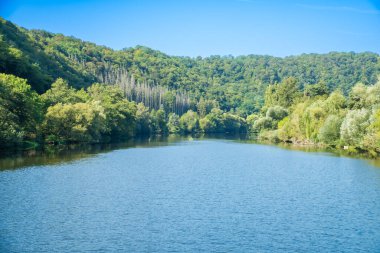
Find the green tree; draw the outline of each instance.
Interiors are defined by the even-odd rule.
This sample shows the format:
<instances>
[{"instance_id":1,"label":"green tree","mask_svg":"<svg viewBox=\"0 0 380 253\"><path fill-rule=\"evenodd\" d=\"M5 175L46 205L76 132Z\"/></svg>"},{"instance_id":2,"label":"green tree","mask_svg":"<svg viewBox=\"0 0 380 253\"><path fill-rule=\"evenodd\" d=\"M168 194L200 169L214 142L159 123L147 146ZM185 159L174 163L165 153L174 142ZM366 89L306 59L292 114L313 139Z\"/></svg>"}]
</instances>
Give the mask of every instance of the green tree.
<instances>
[{"instance_id":1,"label":"green tree","mask_svg":"<svg viewBox=\"0 0 380 253\"><path fill-rule=\"evenodd\" d=\"M235 115L228 113L224 113L224 123L223 121L224 128L224 132L231 133L242 133L247 132L247 125L245 119L242 118L236 115Z\"/></svg>"},{"instance_id":2,"label":"green tree","mask_svg":"<svg viewBox=\"0 0 380 253\"><path fill-rule=\"evenodd\" d=\"M90 102L92 103L87 103L65 104L59 103L48 108L43 125L43 130L47 141L52 142L100 142L102 132L106 130L105 123L106 117L104 113L104 109L99 102Z\"/></svg>"},{"instance_id":3,"label":"green tree","mask_svg":"<svg viewBox=\"0 0 380 253\"><path fill-rule=\"evenodd\" d=\"M41 97L45 104L46 108L50 106L54 105L58 103L66 104L67 103L76 103L85 102L89 99L88 98L87 94L82 90L83 91L78 91L73 88L69 86L68 82L62 79L63 78L58 78L51 86L51 88L44 93Z\"/></svg>"},{"instance_id":4,"label":"green tree","mask_svg":"<svg viewBox=\"0 0 380 253\"><path fill-rule=\"evenodd\" d=\"M180 127L183 132L188 133L193 133L198 131L199 129L199 117L197 113L191 110L188 111L180 117Z\"/></svg>"},{"instance_id":5,"label":"green tree","mask_svg":"<svg viewBox=\"0 0 380 253\"><path fill-rule=\"evenodd\" d=\"M277 121L281 120L285 117L288 116L288 110L280 106L275 106L268 108L268 109L266 113L266 117L272 118L272 119Z\"/></svg>"},{"instance_id":6,"label":"green tree","mask_svg":"<svg viewBox=\"0 0 380 253\"><path fill-rule=\"evenodd\" d=\"M318 139L324 143L327 144L336 145L338 142L340 138L340 130L343 119L340 117L336 115L329 115L326 119L322 126L319 130Z\"/></svg>"},{"instance_id":7,"label":"green tree","mask_svg":"<svg viewBox=\"0 0 380 253\"><path fill-rule=\"evenodd\" d=\"M143 103L139 103L138 105L137 103L136 114L136 133L140 135L148 135L150 134L152 130L152 125L151 127L152 121L151 116L149 112L149 108L145 107Z\"/></svg>"},{"instance_id":8,"label":"green tree","mask_svg":"<svg viewBox=\"0 0 380 253\"><path fill-rule=\"evenodd\" d=\"M331 93L328 98L324 101L323 108L326 111L331 114L333 114L337 113L346 107L346 99L341 91L338 90Z\"/></svg>"},{"instance_id":9,"label":"green tree","mask_svg":"<svg viewBox=\"0 0 380 253\"><path fill-rule=\"evenodd\" d=\"M307 140L311 140L314 142L316 142L318 138L318 133L327 115L325 110L323 108L323 101L321 100L317 100L307 107L303 114L301 118L301 126L304 128L305 136Z\"/></svg>"},{"instance_id":10,"label":"green tree","mask_svg":"<svg viewBox=\"0 0 380 253\"><path fill-rule=\"evenodd\" d=\"M164 134L168 132L167 126L166 124L165 111L161 108L158 110L152 110L150 114L150 116L152 120L152 128L154 133L159 134Z\"/></svg>"},{"instance_id":11,"label":"green tree","mask_svg":"<svg viewBox=\"0 0 380 253\"><path fill-rule=\"evenodd\" d=\"M36 128L41 119L41 104L38 96L36 92L32 90L30 86L25 79L18 78L12 75L0 74L0 146L10 146L20 144L24 139L31 140L36 139Z\"/></svg>"},{"instance_id":12,"label":"green tree","mask_svg":"<svg viewBox=\"0 0 380 253\"><path fill-rule=\"evenodd\" d=\"M176 100L176 98L172 91L167 91L163 96L163 108L165 111L166 112L172 112L174 111L174 107Z\"/></svg>"},{"instance_id":13,"label":"green tree","mask_svg":"<svg viewBox=\"0 0 380 253\"><path fill-rule=\"evenodd\" d=\"M370 114L369 110L365 109L358 110L353 110L349 111L343 121L340 129L340 133L341 139L343 144L348 145L356 146L360 146L370 124L369 118Z\"/></svg>"},{"instance_id":14,"label":"green tree","mask_svg":"<svg viewBox=\"0 0 380 253\"><path fill-rule=\"evenodd\" d=\"M277 105L282 106L287 108L288 107L294 103L297 99L301 97L301 93L296 79L292 77L290 77L285 79L282 83L268 86L265 93L265 105L268 107Z\"/></svg>"},{"instance_id":15,"label":"green tree","mask_svg":"<svg viewBox=\"0 0 380 253\"><path fill-rule=\"evenodd\" d=\"M380 153L380 109L374 109L372 114L370 118L371 123L367 130L367 134L365 135L363 139L362 146L364 149L369 151L371 155L376 156Z\"/></svg>"},{"instance_id":16,"label":"green tree","mask_svg":"<svg viewBox=\"0 0 380 253\"><path fill-rule=\"evenodd\" d=\"M264 130L266 130L273 129L275 124L272 118L268 117L261 117L257 119L251 127L250 131L255 133L259 133Z\"/></svg>"},{"instance_id":17,"label":"green tree","mask_svg":"<svg viewBox=\"0 0 380 253\"><path fill-rule=\"evenodd\" d=\"M177 114L173 113L172 112L169 116L167 126L170 133L179 133L181 129L180 128L180 118Z\"/></svg>"},{"instance_id":18,"label":"green tree","mask_svg":"<svg viewBox=\"0 0 380 253\"><path fill-rule=\"evenodd\" d=\"M116 140L122 140L132 136L135 134L136 107L135 103L127 101L119 87L109 86L99 84L95 84L88 88L88 93L91 101L99 101L101 106L104 108L104 113L106 117L106 132L111 139Z\"/></svg>"},{"instance_id":19,"label":"green tree","mask_svg":"<svg viewBox=\"0 0 380 253\"><path fill-rule=\"evenodd\" d=\"M354 86L349 94L348 102L348 106L352 109L360 109L366 107L367 88L366 87L364 84L360 83L359 83Z\"/></svg>"},{"instance_id":20,"label":"green tree","mask_svg":"<svg viewBox=\"0 0 380 253\"><path fill-rule=\"evenodd\" d=\"M329 94L329 90L325 82L324 81L320 81L319 83L312 85L306 85L304 89L304 95L308 97L312 97L328 95Z\"/></svg>"},{"instance_id":21,"label":"green tree","mask_svg":"<svg viewBox=\"0 0 380 253\"><path fill-rule=\"evenodd\" d=\"M221 109L217 108L213 108L210 113L205 116L200 122L200 127L203 132L210 133L223 133L225 128L224 123L224 117L223 112Z\"/></svg>"}]
</instances>

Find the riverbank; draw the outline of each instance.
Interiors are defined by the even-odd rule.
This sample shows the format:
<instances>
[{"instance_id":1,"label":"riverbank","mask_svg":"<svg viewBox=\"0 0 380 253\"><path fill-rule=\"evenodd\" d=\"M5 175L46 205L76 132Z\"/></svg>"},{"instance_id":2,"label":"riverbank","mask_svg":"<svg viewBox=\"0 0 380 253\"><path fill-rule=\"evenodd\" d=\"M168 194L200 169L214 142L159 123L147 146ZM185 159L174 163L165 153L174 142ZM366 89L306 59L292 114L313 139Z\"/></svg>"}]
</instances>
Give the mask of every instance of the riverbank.
<instances>
[{"instance_id":1,"label":"riverbank","mask_svg":"<svg viewBox=\"0 0 380 253\"><path fill-rule=\"evenodd\" d=\"M372 157L365 153L353 153L348 150L334 148L324 145L317 145L297 143L274 143L266 141L260 141L247 135L232 134L228 135L224 134L214 134L210 135L200 134L192 135L168 135L164 136L160 135L140 137L132 138L124 142L102 143L91 144L83 143L60 145L42 145L32 149L16 150L2 150L0 153L0 167L14 169L21 167L37 165L48 162L49 164L67 162L93 156L98 154L110 152L116 150L126 149L140 147L149 147L166 146L187 141L218 140L223 140L251 144L256 144L273 146L289 150L317 153L328 153L329 155L363 159L376 166L380 166L380 157Z\"/></svg>"}]
</instances>

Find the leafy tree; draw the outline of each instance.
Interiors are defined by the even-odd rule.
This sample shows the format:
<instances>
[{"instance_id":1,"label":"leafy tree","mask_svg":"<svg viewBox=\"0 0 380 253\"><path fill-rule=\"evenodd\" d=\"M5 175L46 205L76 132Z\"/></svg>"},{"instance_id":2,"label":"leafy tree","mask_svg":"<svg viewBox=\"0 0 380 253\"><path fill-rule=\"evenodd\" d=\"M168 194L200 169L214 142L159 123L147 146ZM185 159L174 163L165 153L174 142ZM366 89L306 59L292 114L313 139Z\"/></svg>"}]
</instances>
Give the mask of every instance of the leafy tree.
<instances>
[{"instance_id":1,"label":"leafy tree","mask_svg":"<svg viewBox=\"0 0 380 253\"><path fill-rule=\"evenodd\" d=\"M303 142L307 139L305 135L306 135L306 131L304 121L304 113L310 103L302 102L292 106L292 111L290 115L279 122L278 123L278 135L280 139L285 142Z\"/></svg>"},{"instance_id":2,"label":"leafy tree","mask_svg":"<svg viewBox=\"0 0 380 253\"><path fill-rule=\"evenodd\" d=\"M245 119L242 118L236 115L234 115L230 113L224 113L224 123L223 121L224 128L224 132L231 133L242 133L247 131L247 125Z\"/></svg>"},{"instance_id":3,"label":"leafy tree","mask_svg":"<svg viewBox=\"0 0 380 253\"><path fill-rule=\"evenodd\" d=\"M83 91L78 91L73 88L69 86L68 82L62 79L63 78L58 78L51 86L51 88L44 93L41 97L44 102L46 107L48 107L54 105L58 103L75 103L84 102L88 100L88 97L86 93L82 90Z\"/></svg>"},{"instance_id":4,"label":"leafy tree","mask_svg":"<svg viewBox=\"0 0 380 253\"><path fill-rule=\"evenodd\" d=\"M380 153L380 109L374 109L370 119L371 124L367 130L367 134L364 137L362 143L362 148L363 148L368 151L371 155L376 156Z\"/></svg>"},{"instance_id":5,"label":"leafy tree","mask_svg":"<svg viewBox=\"0 0 380 253\"><path fill-rule=\"evenodd\" d=\"M205 116L200 122L200 127L203 132L210 133L223 133L224 131L224 119L223 112L221 109L217 108L213 108L210 113Z\"/></svg>"},{"instance_id":6,"label":"leafy tree","mask_svg":"<svg viewBox=\"0 0 380 253\"><path fill-rule=\"evenodd\" d=\"M274 125L273 119L269 117L261 117L257 119L252 126L251 129L252 132L258 133L264 130L273 129Z\"/></svg>"},{"instance_id":7,"label":"leafy tree","mask_svg":"<svg viewBox=\"0 0 380 253\"><path fill-rule=\"evenodd\" d=\"M319 83L312 85L309 84L305 86L304 91L305 96L310 97L322 96L327 95L329 94L329 90L325 82L321 81Z\"/></svg>"},{"instance_id":8,"label":"leafy tree","mask_svg":"<svg viewBox=\"0 0 380 253\"><path fill-rule=\"evenodd\" d=\"M97 142L101 141L101 135L104 130L105 132L105 121L106 117L104 113L104 109L99 102L90 102L92 103L87 103L65 104L59 103L48 108L43 125L43 130L47 141L56 142Z\"/></svg>"},{"instance_id":9,"label":"leafy tree","mask_svg":"<svg viewBox=\"0 0 380 253\"><path fill-rule=\"evenodd\" d=\"M332 114L337 113L346 107L346 99L341 91L333 91L329 96L324 102L323 107L323 109Z\"/></svg>"},{"instance_id":10,"label":"leafy tree","mask_svg":"<svg viewBox=\"0 0 380 253\"><path fill-rule=\"evenodd\" d=\"M34 139L36 136L36 127L41 119L41 105L40 100L36 92L32 90L30 86L25 79L18 78L12 75L0 74L0 146L12 146L20 143L25 139Z\"/></svg>"},{"instance_id":11,"label":"leafy tree","mask_svg":"<svg viewBox=\"0 0 380 253\"><path fill-rule=\"evenodd\" d=\"M162 108L158 110L152 110L150 116L152 120L152 128L154 133L159 134L164 134L168 132L167 126L166 123L165 112Z\"/></svg>"},{"instance_id":12,"label":"leafy tree","mask_svg":"<svg viewBox=\"0 0 380 253\"><path fill-rule=\"evenodd\" d=\"M199 117L197 113L191 110L190 110L181 116L180 121L180 127L183 132L188 133L193 133L198 131L199 129Z\"/></svg>"},{"instance_id":13,"label":"leafy tree","mask_svg":"<svg viewBox=\"0 0 380 253\"><path fill-rule=\"evenodd\" d=\"M169 116L167 125L168 127L169 133L179 133L181 129L180 128L180 118L177 114L173 113L172 112Z\"/></svg>"},{"instance_id":14,"label":"leafy tree","mask_svg":"<svg viewBox=\"0 0 380 253\"><path fill-rule=\"evenodd\" d=\"M326 117L326 112L323 108L323 101L319 100L317 100L309 106L307 107L302 116L302 120L301 123L304 128L305 132L305 135L306 139L311 140L315 142L317 141L319 129L320 129Z\"/></svg>"},{"instance_id":15,"label":"leafy tree","mask_svg":"<svg viewBox=\"0 0 380 253\"><path fill-rule=\"evenodd\" d=\"M364 84L360 83L358 83L358 84L354 86L349 94L348 104L351 109L360 109L365 107L366 105L367 88L366 88Z\"/></svg>"},{"instance_id":16,"label":"leafy tree","mask_svg":"<svg viewBox=\"0 0 380 253\"><path fill-rule=\"evenodd\" d=\"M268 86L268 87L265 93L265 100L266 106L273 106L277 105L285 107L288 107L294 103L296 99L300 97L301 95L299 86L296 79L292 77L288 77L290 78L285 79L282 83Z\"/></svg>"},{"instance_id":17,"label":"leafy tree","mask_svg":"<svg viewBox=\"0 0 380 253\"><path fill-rule=\"evenodd\" d=\"M249 127L253 126L254 122L259 118L259 115L255 114L250 114L252 115L248 115L246 119L246 121Z\"/></svg>"},{"instance_id":18,"label":"leafy tree","mask_svg":"<svg viewBox=\"0 0 380 253\"><path fill-rule=\"evenodd\" d=\"M374 85L368 86L367 88L366 105L368 106L379 105L380 103L380 75L379 77L379 81Z\"/></svg>"},{"instance_id":19,"label":"leafy tree","mask_svg":"<svg viewBox=\"0 0 380 253\"><path fill-rule=\"evenodd\" d=\"M318 139L324 143L333 145L337 144L340 138L340 130L342 123L343 119L340 117L336 115L329 115L326 119L322 126L319 130Z\"/></svg>"},{"instance_id":20,"label":"leafy tree","mask_svg":"<svg viewBox=\"0 0 380 253\"><path fill-rule=\"evenodd\" d=\"M163 96L164 104L163 102L163 107L166 112L170 112L174 111L174 108L176 99L174 94L172 93L174 92L167 91Z\"/></svg>"},{"instance_id":21,"label":"leafy tree","mask_svg":"<svg viewBox=\"0 0 380 253\"><path fill-rule=\"evenodd\" d=\"M288 115L288 110L280 106L274 106L269 108L268 109L266 113L266 117L272 118L272 119L277 121L281 120Z\"/></svg>"},{"instance_id":22,"label":"leafy tree","mask_svg":"<svg viewBox=\"0 0 380 253\"><path fill-rule=\"evenodd\" d=\"M149 108L145 107L143 103L139 103L138 105L137 103L136 114L136 133L142 135L149 135L151 132L152 131L151 127L152 121L151 116L149 112Z\"/></svg>"},{"instance_id":23,"label":"leafy tree","mask_svg":"<svg viewBox=\"0 0 380 253\"><path fill-rule=\"evenodd\" d=\"M121 90L117 87L107 86L99 84L95 84L88 88L88 94L90 98L90 101L99 101L101 106L104 108L104 112L106 119L106 131L111 139L125 139L129 137L134 135L135 130L136 110L136 104L129 102L125 99Z\"/></svg>"},{"instance_id":24,"label":"leafy tree","mask_svg":"<svg viewBox=\"0 0 380 253\"><path fill-rule=\"evenodd\" d=\"M347 145L360 146L361 143L365 135L370 124L369 118L370 114L369 110L365 109L358 110L353 110L348 112L342 123L340 130L341 139L343 144Z\"/></svg>"}]
</instances>

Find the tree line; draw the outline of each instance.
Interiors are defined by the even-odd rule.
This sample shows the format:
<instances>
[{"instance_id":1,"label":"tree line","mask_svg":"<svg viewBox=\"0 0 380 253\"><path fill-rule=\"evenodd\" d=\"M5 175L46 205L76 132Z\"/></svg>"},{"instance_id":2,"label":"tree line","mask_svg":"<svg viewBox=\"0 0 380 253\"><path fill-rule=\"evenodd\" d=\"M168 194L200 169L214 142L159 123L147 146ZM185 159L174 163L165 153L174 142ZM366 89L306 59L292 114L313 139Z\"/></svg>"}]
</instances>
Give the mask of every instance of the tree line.
<instances>
[{"instance_id":1,"label":"tree line","mask_svg":"<svg viewBox=\"0 0 380 253\"><path fill-rule=\"evenodd\" d=\"M302 90L295 78L288 78L282 83L268 86L265 95L265 104L260 113L248 115L247 121L251 133L256 134L259 139L274 142L286 142L298 144L315 144L343 148L351 152L367 152L374 156L380 154L380 81L373 85L367 86L359 82L345 95L340 88L330 93L324 81L314 85L308 85Z\"/></svg>"},{"instance_id":2,"label":"tree line","mask_svg":"<svg viewBox=\"0 0 380 253\"><path fill-rule=\"evenodd\" d=\"M333 52L326 54L307 54L282 58L269 56L251 55L235 57L231 56L189 57L170 56L156 50L141 46L119 50L115 50L71 37L39 30L27 30L0 18L0 72L14 75L27 79L32 88L40 94L45 92L57 78L63 78L76 89L86 88L95 83L107 83L126 87L126 96L130 101L143 102L147 107L158 109L164 99L169 100L167 105L178 114L182 114L192 107L189 103L197 103L201 98L217 102L220 109L244 117L253 113L258 113L264 105L266 86L280 83L290 77L296 78L301 89L310 84L325 83L330 92L339 88L346 95L355 84L360 82L366 85L375 85L380 69L379 54L368 52L360 53L346 52L348 53ZM168 92L167 96L162 95Z\"/></svg>"},{"instance_id":3,"label":"tree line","mask_svg":"<svg viewBox=\"0 0 380 253\"><path fill-rule=\"evenodd\" d=\"M380 56L374 53L350 53L308 54L283 58L257 55L240 56L184 57L169 56L161 52L140 46L119 50L115 50L71 37L39 30L27 30L0 18L0 74L0 115L0 147L24 145L28 143L54 143L101 142L118 141L139 135L178 133L249 133L261 140L330 146L347 149L352 152L366 151L374 155L379 153L379 92Z\"/></svg>"},{"instance_id":4,"label":"tree line","mask_svg":"<svg viewBox=\"0 0 380 253\"><path fill-rule=\"evenodd\" d=\"M60 78L56 80L46 92L40 95L30 87L26 79L7 74L0 74L0 147L6 147L22 145L29 142L52 143L97 143L124 140L137 135L144 135L178 133L213 132L245 132L247 128L244 119L235 115L224 112L211 102L202 100L194 106L194 110L188 110L180 116L163 105L158 109L150 108L141 103L128 100L120 87L96 83L85 89L78 90L69 86L68 82Z\"/></svg>"},{"instance_id":5,"label":"tree line","mask_svg":"<svg viewBox=\"0 0 380 253\"><path fill-rule=\"evenodd\" d=\"M286 142L298 144L317 144L348 149L351 152L367 152L375 156L380 153L380 81L373 85L367 86L361 83L356 84L346 96L340 89L330 92L324 82L301 88L296 78L288 78L281 83L267 86L265 94L265 103L259 113L250 114L245 118L233 113L222 111L216 102L202 99L182 115L166 110L163 105L159 109L149 108L142 103L138 103L128 100L120 87L96 83L85 89L73 89L64 79L58 78L46 92L40 95L32 89L25 79L6 74L0 74L0 146L4 147L21 145L26 142L69 143L87 142L92 143L119 141L138 135L166 134L171 133L183 134L194 133L249 133L256 136L261 140L268 140L272 142Z\"/></svg>"}]
</instances>

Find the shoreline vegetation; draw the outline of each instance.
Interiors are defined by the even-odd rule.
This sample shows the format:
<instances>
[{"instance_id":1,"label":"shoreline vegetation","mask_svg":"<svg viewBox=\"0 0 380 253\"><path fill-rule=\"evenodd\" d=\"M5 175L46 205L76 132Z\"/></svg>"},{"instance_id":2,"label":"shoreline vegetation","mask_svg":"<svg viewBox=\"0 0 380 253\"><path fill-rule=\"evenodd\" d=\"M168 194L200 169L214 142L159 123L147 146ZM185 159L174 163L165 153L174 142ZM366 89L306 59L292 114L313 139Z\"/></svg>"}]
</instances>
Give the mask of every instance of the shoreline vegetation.
<instances>
[{"instance_id":1,"label":"shoreline vegetation","mask_svg":"<svg viewBox=\"0 0 380 253\"><path fill-rule=\"evenodd\" d=\"M320 153L324 155L361 159L376 167L380 167L380 158L368 156L368 153L351 153L343 149L337 149L324 145L316 145L310 144L304 145L300 144L284 143L261 142L254 139L245 134L235 134L231 135L225 134L192 134L188 135L171 134L167 135L159 135L140 137L135 137L123 142L99 143L86 143L64 144L51 145L49 144L42 144L29 149L0 150L0 166L1 170L16 169L26 166L34 166L42 164L56 164L64 161L68 162L84 158L88 158L94 155L111 152L115 150L123 149L136 148L167 146L179 144L182 142L191 141L230 141L250 145L268 145L288 150L304 152L310 152L316 154Z\"/></svg>"},{"instance_id":2,"label":"shoreline vegetation","mask_svg":"<svg viewBox=\"0 0 380 253\"><path fill-rule=\"evenodd\" d=\"M213 56L204 58L174 57L142 46L117 51L74 38L38 30L29 30L19 27L8 21L0 18L0 151L6 149L32 149L39 145L51 145L81 143L103 143L120 142L139 136L205 134L225 133L249 135L261 142L280 143L307 146L326 147L354 154L364 154L370 157L378 157L380 153L380 56L373 53L331 53L323 55L313 54L281 58L255 55L234 57L230 56Z\"/></svg>"},{"instance_id":3,"label":"shoreline vegetation","mask_svg":"<svg viewBox=\"0 0 380 253\"><path fill-rule=\"evenodd\" d=\"M343 149L350 154L364 153L370 157L377 157L380 151L380 82L371 86L360 84L355 85L346 98L340 90L329 93L323 84L312 85L312 89L317 89L320 94L310 97L296 88L296 80L292 78L286 79L284 83L268 86L265 96L265 102L261 112L249 115L245 118L222 110L216 106L201 118L198 111L189 110L180 116L174 113L169 113L162 108L156 110L147 108L143 103L137 104L126 99L119 87L95 84L86 89L77 90L71 87L62 79L57 79L47 91L40 95L31 89L26 80L12 75L0 74L0 84L2 104L1 111L0 148L32 149L41 144L107 143L124 141L137 136L143 136L177 134L215 134L219 133L246 134L261 142L293 144L295 146L307 146L324 148Z\"/></svg>"}]
</instances>

